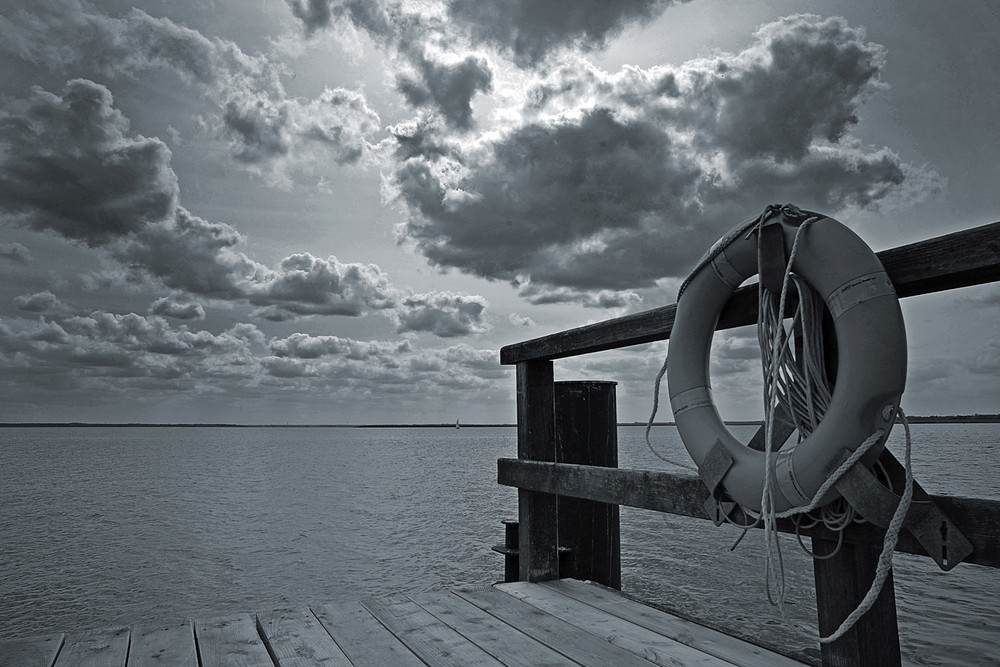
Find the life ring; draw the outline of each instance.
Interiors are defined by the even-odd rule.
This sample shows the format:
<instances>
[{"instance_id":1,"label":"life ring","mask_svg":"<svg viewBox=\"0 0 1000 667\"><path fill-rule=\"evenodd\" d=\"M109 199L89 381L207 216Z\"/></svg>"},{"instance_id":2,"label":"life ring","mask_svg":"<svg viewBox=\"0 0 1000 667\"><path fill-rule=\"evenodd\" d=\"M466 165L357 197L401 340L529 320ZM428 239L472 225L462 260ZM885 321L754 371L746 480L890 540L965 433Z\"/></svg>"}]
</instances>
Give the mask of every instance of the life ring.
<instances>
[{"instance_id":1,"label":"life ring","mask_svg":"<svg viewBox=\"0 0 1000 667\"><path fill-rule=\"evenodd\" d=\"M787 207L763 224L780 225L787 257L799 226L807 215L815 217L800 237L791 269L819 292L833 318L838 352L836 382L825 417L811 434L796 445L789 444L772 453L772 472L775 482L774 509L778 512L807 505L830 473L830 466L844 448L853 452L879 429L884 433L861 460L870 466L884 447L906 383L906 342L902 313L890 279L875 254L854 232L832 218L810 213L798 216L799 210ZM722 309L740 283L757 274L757 241L751 225L724 236L687 282L680 295L668 347L667 370L668 389L676 427L689 454L700 469L714 448L722 446L733 462L719 483L731 499L750 510L760 511L766 455L744 445L726 428L713 400L709 372L711 342ZM822 502L830 502L840 494L830 490Z\"/></svg>"}]
</instances>

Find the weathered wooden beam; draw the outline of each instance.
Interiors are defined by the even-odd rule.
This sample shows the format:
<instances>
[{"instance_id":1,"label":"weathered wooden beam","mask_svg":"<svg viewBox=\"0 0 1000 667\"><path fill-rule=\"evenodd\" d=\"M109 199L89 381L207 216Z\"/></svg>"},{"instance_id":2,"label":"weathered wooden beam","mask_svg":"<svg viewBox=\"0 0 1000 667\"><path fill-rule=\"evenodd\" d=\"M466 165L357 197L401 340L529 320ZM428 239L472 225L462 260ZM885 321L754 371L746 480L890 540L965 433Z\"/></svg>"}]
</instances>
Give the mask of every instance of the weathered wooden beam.
<instances>
[{"instance_id":1,"label":"weathered wooden beam","mask_svg":"<svg viewBox=\"0 0 1000 667\"><path fill-rule=\"evenodd\" d=\"M516 402L518 428L517 439L519 459L555 462L553 368L550 360L521 362L516 368L517 395ZM557 497L549 493L520 488L518 495L519 499L519 567L521 580L536 582L559 578L557 538Z\"/></svg>"},{"instance_id":2,"label":"weathered wooden beam","mask_svg":"<svg viewBox=\"0 0 1000 667\"><path fill-rule=\"evenodd\" d=\"M612 467L618 466L616 382L583 380L554 383L556 462ZM558 499L558 542L560 547L568 548L567 568L560 567L560 576L592 581L617 589L621 588L620 534L619 505L560 495Z\"/></svg>"},{"instance_id":3,"label":"weathered wooden beam","mask_svg":"<svg viewBox=\"0 0 1000 667\"><path fill-rule=\"evenodd\" d=\"M503 458L498 460L498 482L503 485L547 493L583 498L704 519L709 519L703 506L708 493L698 477L661 471L594 467L569 464L546 463ZM932 499L972 543L975 551L962 562L1000 568L1000 501L947 496L930 495ZM844 542L858 544L881 544L881 532L870 525L854 525L844 531ZM921 545L904 530L897 544L897 551L928 556ZM829 537L830 533L823 528L800 529L802 535L808 537ZM783 532L795 532L795 526L788 520L779 520L778 529Z\"/></svg>"},{"instance_id":4,"label":"weathered wooden beam","mask_svg":"<svg viewBox=\"0 0 1000 667\"><path fill-rule=\"evenodd\" d=\"M989 224L902 246L877 253L895 287L898 296L907 297L991 282L1000 281L1000 221ZM532 359L555 359L646 343L670 338L676 312L676 303L627 316L564 331L507 346L500 350L500 364L512 364ZM722 330L755 323L757 318L757 288L754 283L737 290L721 314L717 329Z\"/></svg>"}]
</instances>

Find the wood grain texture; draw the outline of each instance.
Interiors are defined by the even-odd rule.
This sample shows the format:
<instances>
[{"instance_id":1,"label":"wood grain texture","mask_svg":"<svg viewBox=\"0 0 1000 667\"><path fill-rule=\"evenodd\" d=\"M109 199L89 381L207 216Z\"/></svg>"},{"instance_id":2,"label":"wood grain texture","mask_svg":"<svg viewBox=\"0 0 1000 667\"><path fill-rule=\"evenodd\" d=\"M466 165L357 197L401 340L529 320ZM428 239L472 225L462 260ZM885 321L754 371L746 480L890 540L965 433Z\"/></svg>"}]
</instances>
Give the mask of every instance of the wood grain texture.
<instances>
[{"instance_id":1,"label":"wood grain texture","mask_svg":"<svg viewBox=\"0 0 1000 667\"><path fill-rule=\"evenodd\" d=\"M257 630L255 621L248 613L195 622L195 629L201 663L201 667L272 667L273 663Z\"/></svg>"},{"instance_id":2,"label":"wood grain texture","mask_svg":"<svg viewBox=\"0 0 1000 667\"><path fill-rule=\"evenodd\" d=\"M607 468L506 459L498 459L498 480L500 484L526 489L583 498L704 519L709 519L702 504L709 494L697 477L661 471ZM974 551L963 562L1000 568L1000 501L937 495L930 495L932 499L973 545ZM851 525L843 533L845 542L853 544L881 544L881 533L869 525ZM895 550L907 553L928 556L927 552L914 537L904 530L900 536ZM804 528L799 531L805 537L822 537L830 535L822 528ZM786 519L777 522L778 531L794 533L796 526Z\"/></svg>"},{"instance_id":3,"label":"wood grain texture","mask_svg":"<svg viewBox=\"0 0 1000 667\"><path fill-rule=\"evenodd\" d=\"M0 641L0 667L51 667L64 642L65 637L62 633L48 636Z\"/></svg>"},{"instance_id":4,"label":"wood grain texture","mask_svg":"<svg viewBox=\"0 0 1000 667\"><path fill-rule=\"evenodd\" d=\"M657 665L665 667L729 667L730 662L690 646L660 633L607 613L581 601L561 594L555 590L522 582L498 585L498 589L576 627Z\"/></svg>"},{"instance_id":5,"label":"wood grain texture","mask_svg":"<svg viewBox=\"0 0 1000 667\"><path fill-rule=\"evenodd\" d=\"M555 461L553 366L551 361L532 361L516 365L517 386L516 401L518 428L517 437L519 458L542 461ZM559 578L559 564L557 542L557 498L551 495L520 489L519 494L519 576L522 581L541 581Z\"/></svg>"},{"instance_id":6,"label":"wood grain texture","mask_svg":"<svg viewBox=\"0 0 1000 667\"><path fill-rule=\"evenodd\" d=\"M650 667L651 663L561 619L556 618L499 590L493 589L459 589L456 594L531 637L579 664L600 667L611 665L618 667Z\"/></svg>"},{"instance_id":7,"label":"wood grain texture","mask_svg":"<svg viewBox=\"0 0 1000 667\"><path fill-rule=\"evenodd\" d=\"M388 665L403 667L421 667L425 664L418 658L359 602L354 601L345 603L329 604L313 609L316 616L351 661L355 667L384 667Z\"/></svg>"},{"instance_id":8,"label":"wood grain texture","mask_svg":"<svg viewBox=\"0 0 1000 667\"><path fill-rule=\"evenodd\" d=\"M794 667L802 664L791 658L747 642L719 631L646 605L605 588L573 579L563 579L546 583L540 585L588 604L602 611L654 631L707 653L745 667Z\"/></svg>"},{"instance_id":9,"label":"wood grain texture","mask_svg":"<svg viewBox=\"0 0 1000 667\"><path fill-rule=\"evenodd\" d=\"M364 606L414 653L428 665L440 667L497 667L503 664L411 600L400 596L389 596L363 601Z\"/></svg>"},{"instance_id":10,"label":"wood grain texture","mask_svg":"<svg viewBox=\"0 0 1000 667\"><path fill-rule=\"evenodd\" d=\"M125 667L129 646L129 629L125 627L90 630L68 636L64 646L56 660L55 667Z\"/></svg>"},{"instance_id":11,"label":"wood grain texture","mask_svg":"<svg viewBox=\"0 0 1000 667\"><path fill-rule=\"evenodd\" d=\"M447 625L502 662L507 667L570 666L576 663L531 638L471 603L453 594L430 593L410 596L413 601Z\"/></svg>"},{"instance_id":12,"label":"wood grain texture","mask_svg":"<svg viewBox=\"0 0 1000 667\"><path fill-rule=\"evenodd\" d=\"M352 667L351 662L310 610L304 607L295 607L275 610L257 614L257 627L271 655L280 667Z\"/></svg>"},{"instance_id":13,"label":"wood grain texture","mask_svg":"<svg viewBox=\"0 0 1000 667\"><path fill-rule=\"evenodd\" d=\"M131 632L128 666L133 667L179 667L198 664L197 649L192 621L184 621L176 624L145 624L132 627Z\"/></svg>"}]
</instances>

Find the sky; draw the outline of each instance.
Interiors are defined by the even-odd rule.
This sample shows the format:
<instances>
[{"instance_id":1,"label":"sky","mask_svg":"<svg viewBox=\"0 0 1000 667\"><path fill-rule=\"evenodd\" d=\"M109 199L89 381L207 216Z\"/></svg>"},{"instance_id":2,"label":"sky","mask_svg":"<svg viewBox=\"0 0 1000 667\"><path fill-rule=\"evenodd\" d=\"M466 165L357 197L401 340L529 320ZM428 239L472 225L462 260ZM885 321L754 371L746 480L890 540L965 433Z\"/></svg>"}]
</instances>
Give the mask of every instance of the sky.
<instances>
[{"instance_id":1,"label":"sky","mask_svg":"<svg viewBox=\"0 0 1000 667\"><path fill-rule=\"evenodd\" d=\"M999 220L1000 11L986 1L879 0L875 2L515 0L0 0L0 421L302 423L514 422L514 369L498 364L503 345L672 303L682 280L713 241L772 202L788 202L838 218L876 251ZM903 300L908 344L908 380L901 406L910 414L1000 413L1000 287L988 285ZM556 379L616 379L620 421L646 420L666 341L555 362ZM752 327L715 334L711 376L717 403L727 419L759 419L762 410L759 352Z\"/></svg>"}]
</instances>

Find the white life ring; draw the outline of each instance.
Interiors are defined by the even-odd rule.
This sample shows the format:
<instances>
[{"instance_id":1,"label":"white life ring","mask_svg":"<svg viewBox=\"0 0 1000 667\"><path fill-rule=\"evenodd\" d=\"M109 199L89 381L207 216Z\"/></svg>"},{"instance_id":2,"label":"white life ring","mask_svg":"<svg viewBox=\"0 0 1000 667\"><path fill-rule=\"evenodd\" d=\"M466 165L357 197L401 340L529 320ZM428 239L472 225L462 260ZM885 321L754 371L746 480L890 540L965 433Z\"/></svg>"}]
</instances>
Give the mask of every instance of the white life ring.
<instances>
[{"instance_id":1,"label":"white life ring","mask_svg":"<svg viewBox=\"0 0 1000 667\"><path fill-rule=\"evenodd\" d=\"M815 430L799 444L789 444L773 453L774 509L779 512L808 504L828 476L831 463L844 448L852 452L881 428L883 435L861 459L870 466L882 450L896 414L906 377L906 339L901 310L890 279L875 254L856 234L834 219L819 216L800 236L792 268L822 296L833 318L838 352L836 382L827 412ZM745 446L727 429L713 401L709 372L711 342L721 311L736 288L749 277L757 274L757 235L741 233L724 236L725 245L693 274L679 298L668 348L667 375L670 400L676 426L688 452L700 469L713 448L722 446L734 462L720 482L730 498L749 510L760 511L764 476L765 454ZM782 214L764 224L781 224L787 257L802 219ZM831 491L823 502L834 500L838 494Z\"/></svg>"}]
</instances>

